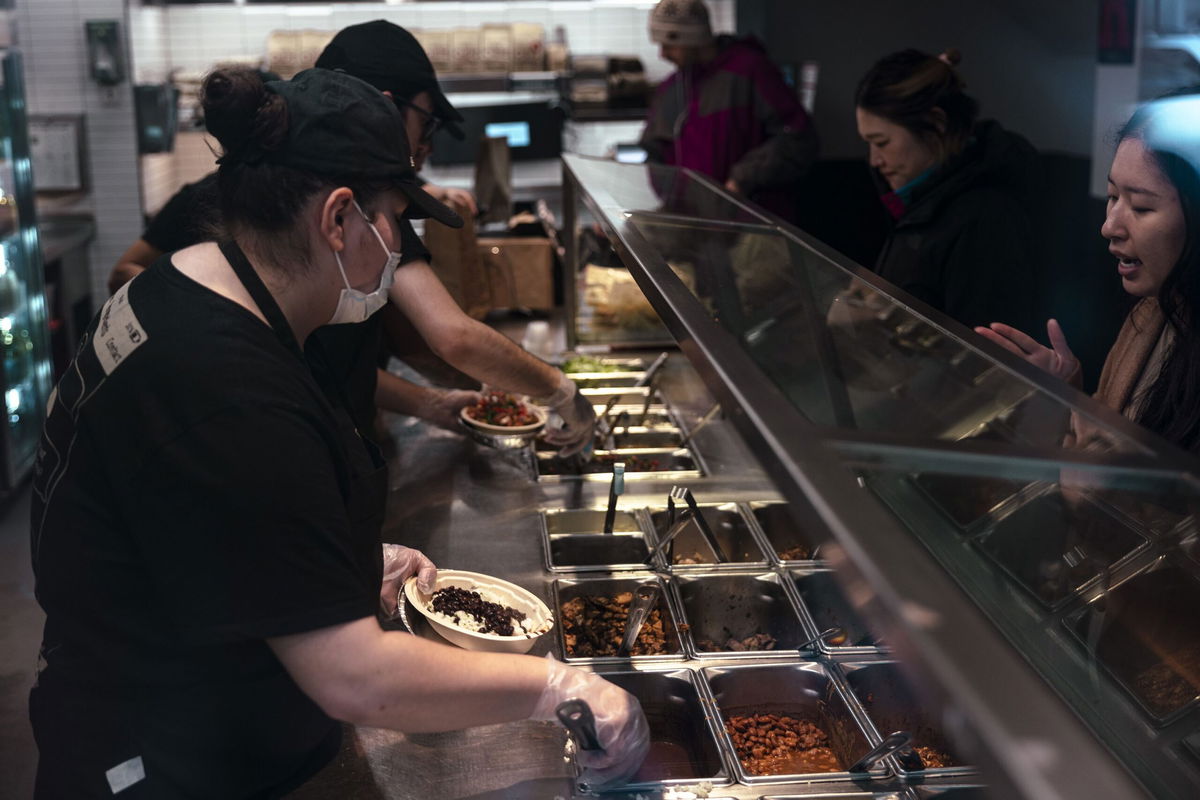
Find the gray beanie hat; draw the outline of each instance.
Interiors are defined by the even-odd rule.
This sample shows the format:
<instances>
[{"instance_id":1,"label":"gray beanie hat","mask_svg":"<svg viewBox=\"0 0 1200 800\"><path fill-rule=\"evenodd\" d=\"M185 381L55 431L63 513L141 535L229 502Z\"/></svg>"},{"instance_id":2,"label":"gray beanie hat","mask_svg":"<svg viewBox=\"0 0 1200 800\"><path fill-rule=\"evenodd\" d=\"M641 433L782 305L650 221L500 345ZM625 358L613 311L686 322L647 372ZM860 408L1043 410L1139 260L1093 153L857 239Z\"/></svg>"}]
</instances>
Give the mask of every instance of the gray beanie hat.
<instances>
[{"instance_id":1,"label":"gray beanie hat","mask_svg":"<svg viewBox=\"0 0 1200 800\"><path fill-rule=\"evenodd\" d=\"M702 0L661 0L651 14L649 26L651 40L660 44L693 47L703 46L713 42L713 37L708 10Z\"/></svg>"}]
</instances>

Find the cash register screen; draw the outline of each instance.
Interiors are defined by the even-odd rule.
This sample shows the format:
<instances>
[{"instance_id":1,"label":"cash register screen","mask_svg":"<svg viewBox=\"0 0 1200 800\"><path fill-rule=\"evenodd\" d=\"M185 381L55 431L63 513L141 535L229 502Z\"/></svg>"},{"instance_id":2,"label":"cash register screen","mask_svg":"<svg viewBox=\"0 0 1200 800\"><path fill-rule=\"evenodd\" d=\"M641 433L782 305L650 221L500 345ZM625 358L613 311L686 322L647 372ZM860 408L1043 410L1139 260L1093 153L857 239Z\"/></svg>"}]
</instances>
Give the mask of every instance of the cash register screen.
<instances>
[{"instance_id":1,"label":"cash register screen","mask_svg":"<svg viewBox=\"0 0 1200 800\"><path fill-rule=\"evenodd\" d=\"M508 145L513 148L528 147L531 142L530 124L526 121L507 121L505 122L493 122L485 125L485 135L489 138L507 138Z\"/></svg>"}]
</instances>

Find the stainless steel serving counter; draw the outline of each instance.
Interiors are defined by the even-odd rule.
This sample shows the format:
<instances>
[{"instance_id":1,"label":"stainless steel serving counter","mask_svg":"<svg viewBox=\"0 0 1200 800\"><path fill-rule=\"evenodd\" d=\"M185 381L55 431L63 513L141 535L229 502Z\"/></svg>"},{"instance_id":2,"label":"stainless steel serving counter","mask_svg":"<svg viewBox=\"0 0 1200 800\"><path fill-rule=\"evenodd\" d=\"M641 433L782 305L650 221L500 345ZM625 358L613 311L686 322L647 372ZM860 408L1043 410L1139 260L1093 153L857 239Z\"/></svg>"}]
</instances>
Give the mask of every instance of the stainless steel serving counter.
<instances>
[{"instance_id":1,"label":"stainless steel serving counter","mask_svg":"<svg viewBox=\"0 0 1200 800\"><path fill-rule=\"evenodd\" d=\"M607 497L607 482L533 480L528 451L502 451L479 445L465 437L396 418L391 422L391 491L383 541L403 543L423 550L441 567L477 571L506 578L527 588L552 607L555 577L545 566L540 510L602 508ZM375 729L348 729L346 745L336 763L291 797L295 800L324 800L328 798L386 798L390 800L545 799L578 797L571 765L565 757L566 733L555 724L524 722L435 735L407 735ZM703 454L708 476L687 482L701 503L779 499L766 477L728 422L718 418L698 431L691 443ZM719 786L711 790L711 798L753 798L785 796L861 798L907 800L912 796L894 779L875 779L861 786L848 782ZM689 429L712 407L712 398L678 353L669 361L659 388L683 426ZM673 482L645 477L628 481L619 506L623 510L663 505ZM552 634L536 645L531 655L562 654L558 638ZM619 796L653 798L691 795L642 791ZM656 666L694 670L703 665L691 660ZM595 668L601 672L647 668L627 664ZM721 666L722 660L705 660L703 666ZM801 663L798 652L783 663Z\"/></svg>"}]
</instances>

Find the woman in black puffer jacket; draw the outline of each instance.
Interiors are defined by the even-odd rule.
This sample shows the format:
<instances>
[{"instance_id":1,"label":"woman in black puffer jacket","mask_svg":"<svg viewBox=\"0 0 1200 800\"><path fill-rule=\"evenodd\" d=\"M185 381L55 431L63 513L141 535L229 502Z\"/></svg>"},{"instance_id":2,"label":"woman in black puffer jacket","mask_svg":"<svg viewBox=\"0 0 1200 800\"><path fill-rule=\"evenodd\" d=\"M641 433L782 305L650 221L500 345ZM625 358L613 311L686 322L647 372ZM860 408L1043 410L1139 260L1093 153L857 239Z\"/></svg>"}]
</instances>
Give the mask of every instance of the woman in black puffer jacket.
<instances>
[{"instance_id":1,"label":"woman in black puffer jacket","mask_svg":"<svg viewBox=\"0 0 1200 800\"><path fill-rule=\"evenodd\" d=\"M881 58L862 79L856 93L856 114L859 134L869 145L871 166L885 189L882 199L892 221L892 229L874 270L886 280L969 327L997 320L1020 319L1030 325L1038 319L1039 249L1032 210L1035 199L1036 151L1023 137L1005 130L995 121L977 121L978 103L966 93L955 68L960 56L953 50L935 57L912 49Z\"/></svg>"}]
</instances>

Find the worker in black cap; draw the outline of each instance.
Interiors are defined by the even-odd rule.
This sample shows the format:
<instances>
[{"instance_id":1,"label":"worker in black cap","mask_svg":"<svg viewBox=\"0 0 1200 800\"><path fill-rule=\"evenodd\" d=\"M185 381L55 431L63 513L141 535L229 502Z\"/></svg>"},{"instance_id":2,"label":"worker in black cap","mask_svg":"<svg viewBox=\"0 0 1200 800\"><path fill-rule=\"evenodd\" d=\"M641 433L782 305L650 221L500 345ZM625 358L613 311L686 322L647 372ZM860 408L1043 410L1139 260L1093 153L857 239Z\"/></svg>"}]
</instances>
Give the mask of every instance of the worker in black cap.
<instances>
[{"instance_id":1,"label":"worker in black cap","mask_svg":"<svg viewBox=\"0 0 1200 800\"><path fill-rule=\"evenodd\" d=\"M633 775L649 746L649 728L635 698L600 676L556 661L527 656L469 652L381 628L376 613L394 610L399 582L411 576L428 591L436 570L421 553L381 542L377 498L387 491L379 458L315 379L302 348L319 326L366 318L385 303L403 214L460 223L455 214L419 188L403 138L401 114L375 88L348 75L313 68L288 81L265 84L250 70L219 70L207 78L201 90L210 132L221 145L217 185L228 240L178 250L120 289L93 320L72 365L52 396L35 468L31 539L36 597L46 613L38 679L30 697L30 715L40 755L35 800L121 796L122 800L279 797L308 780L338 751L342 722L429 733L528 718L550 720L561 701L577 696L591 705L602 749L577 756L600 784Z\"/></svg>"},{"instance_id":2,"label":"worker in black cap","mask_svg":"<svg viewBox=\"0 0 1200 800\"><path fill-rule=\"evenodd\" d=\"M393 304L403 313L435 354L464 374L489 386L544 399L565 424L547 431L547 440L562 447L564 456L579 451L590 442L596 420L592 405L562 372L527 353L498 332L465 314L431 269L427 259L407 259L405 265L397 273L391 293ZM317 59L317 67L341 70L367 81L389 96L405 116L409 147L415 155L428 151L430 137L438 125L445 124L454 132L456 122L462 119L439 88L433 66L417 40L405 29L383 19L347 27L336 34ZM412 231L406 220L401 221L402 230ZM386 395L386 384L375 396ZM414 165L424 156L414 155ZM406 234L406 243L417 237Z\"/></svg>"},{"instance_id":3,"label":"worker in black cap","mask_svg":"<svg viewBox=\"0 0 1200 800\"><path fill-rule=\"evenodd\" d=\"M595 425L594 409L575 384L560 371L525 352L500 333L464 314L429 266L430 255L406 218L398 221L401 238L400 263L391 292L392 304L403 314L405 327L411 327L436 356L471 378L499 389L544 399L563 423L547 428L546 439L569 455L589 444ZM402 28L385 20L346 27L337 34L316 61L320 68L337 69L368 82L390 97L403 116L407 142L399 142L414 168L429 150L429 140L439 124L446 124L453 133L455 122L462 119L439 89L432 65L417 40ZM412 415L445 427L456 428L458 411L479 399L478 393L420 387L379 367L382 319L373 316L365 325L328 325L314 335L324 349L331 382L345 387L345 401L358 428L370 434L377 407ZM109 284L114 291L125 279L117 267ZM210 200L211 223L220 217Z\"/></svg>"},{"instance_id":4,"label":"worker in black cap","mask_svg":"<svg viewBox=\"0 0 1200 800\"><path fill-rule=\"evenodd\" d=\"M391 96L404 115L416 171L420 172L432 150L432 138L442 127L459 139L464 138L459 124L464 118L451 104L439 86L435 70L423 48L409 31L391 22L382 19L347 27L338 32L317 59L316 67L343 70L370 83ZM465 206L473 215L477 211L474 198L469 191L425 183L425 190L444 203Z\"/></svg>"}]
</instances>

